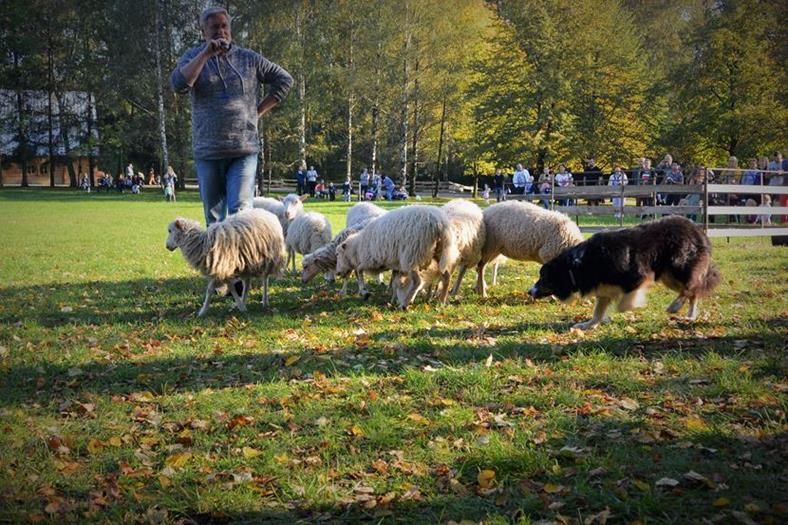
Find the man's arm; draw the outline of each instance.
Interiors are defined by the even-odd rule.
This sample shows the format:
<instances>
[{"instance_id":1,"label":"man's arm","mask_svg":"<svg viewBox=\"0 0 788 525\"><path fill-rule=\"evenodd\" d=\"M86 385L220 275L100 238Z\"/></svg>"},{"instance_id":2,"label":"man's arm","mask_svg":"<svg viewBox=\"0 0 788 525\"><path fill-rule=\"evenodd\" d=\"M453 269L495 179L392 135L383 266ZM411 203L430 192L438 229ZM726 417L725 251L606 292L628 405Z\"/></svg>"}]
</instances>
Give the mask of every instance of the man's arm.
<instances>
[{"instance_id":1,"label":"man's arm","mask_svg":"<svg viewBox=\"0 0 788 525\"><path fill-rule=\"evenodd\" d=\"M275 97L271 95L267 95L257 107L258 118L269 111L280 102Z\"/></svg>"},{"instance_id":2,"label":"man's arm","mask_svg":"<svg viewBox=\"0 0 788 525\"><path fill-rule=\"evenodd\" d=\"M200 52L198 52L194 57L187 61L185 56L178 64L172 74L171 78L171 82L174 88L178 92L185 92L194 85L202 70L205 65L210 58L226 51L222 46L224 39L211 40Z\"/></svg>"}]
</instances>

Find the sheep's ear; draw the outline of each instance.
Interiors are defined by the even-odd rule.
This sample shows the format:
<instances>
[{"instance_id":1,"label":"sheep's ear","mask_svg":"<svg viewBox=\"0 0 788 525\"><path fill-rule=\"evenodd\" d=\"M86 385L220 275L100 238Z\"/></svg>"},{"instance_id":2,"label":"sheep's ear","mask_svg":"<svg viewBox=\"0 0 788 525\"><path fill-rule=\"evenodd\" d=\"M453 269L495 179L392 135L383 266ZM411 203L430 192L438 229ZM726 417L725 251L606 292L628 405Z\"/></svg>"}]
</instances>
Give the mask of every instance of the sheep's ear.
<instances>
[{"instance_id":1,"label":"sheep's ear","mask_svg":"<svg viewBox=\"0 0 788 525\"><path fill-rule=\"evenodd\" d=\"M347 248L347 242L345 241L341 243L339 247L340 248L344 250Z\"/></svg>"},{"instance_id":2,"label":"sheep's ear","mask_svg":"<svg viewBox=\"0 0 788 525\"><path fill-rule=\"evenodd\" d=\"M180 218L179 218L174 221L174 225L176 229L182 231L184 228L184 220Z\"/></svg>"},{"instance_id":3,"label":"sheep's ear","mask_svg":"<svg viewBox=\"0 0 788 525\"><path fill-rule=\"evenodd\" d=\"M301 202L303 202L309 198L309 196L308 194L304 194L299 197L299 198Z\"/></svg>"}]
</instances>

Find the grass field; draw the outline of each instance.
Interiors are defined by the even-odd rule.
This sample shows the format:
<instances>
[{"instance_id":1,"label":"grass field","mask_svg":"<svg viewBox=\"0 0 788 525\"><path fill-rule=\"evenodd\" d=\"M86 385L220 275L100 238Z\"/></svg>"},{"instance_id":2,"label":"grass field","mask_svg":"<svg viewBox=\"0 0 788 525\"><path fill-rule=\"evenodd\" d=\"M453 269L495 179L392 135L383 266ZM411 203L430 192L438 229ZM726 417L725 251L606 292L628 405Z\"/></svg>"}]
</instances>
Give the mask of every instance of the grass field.
<instances>
[{"instance_id":1,"label":"grass field","mask_svg":"<svg viewBox=\"0 0 788 525\"><path fill-rule=\"evenodd\" d=\"M229 299L216 299L206 319L194 319L205 285L178 253L165 251L166 224L177 215L201 219L201 207L196 194L183 193L175 205L162 202L159 195L85 195L70 191L0 189L0 522L83 522L176 523L258 522L547 523L786 523L788 508L787 362L788 250L770 246L768 239L714 240L714 256L725 278L716 296L703 302L700 322L680 325L663 312L672 297L665 288L654 287L645 311L614 315L612 323L588 334L567 331L572 323L590 316L591 304L528 303L526 291L538 274L537 264L508 261L488 299L480 300L471 290L473 275L465 277L464 298L442 307L420 303L404 313L387 306L384 286L377 286L370 301L337 295L338 286L316 281L305 287L292 275L272 283L272 312L262 313L256 290L247 315L232 312ZM347 204L319 202L306 207L328 214L336 231L343 227Z\"/></svg>"}]
</instances>

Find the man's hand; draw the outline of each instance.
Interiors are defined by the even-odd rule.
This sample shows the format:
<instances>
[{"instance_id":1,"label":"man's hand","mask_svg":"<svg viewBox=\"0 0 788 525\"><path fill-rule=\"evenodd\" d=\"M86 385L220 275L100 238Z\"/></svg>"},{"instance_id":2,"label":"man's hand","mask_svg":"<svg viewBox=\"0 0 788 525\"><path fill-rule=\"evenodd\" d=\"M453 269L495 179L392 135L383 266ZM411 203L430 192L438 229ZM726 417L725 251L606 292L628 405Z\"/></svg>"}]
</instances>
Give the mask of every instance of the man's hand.
<instances>
[{"instance_id":1,"label":"man's hand","mask_svg":"<svg viewBox=\"0 0 788 525\"><path fill-rule=\"evenodd\" d=\"M209 58L226 54L231 48L231 43L225 39L219 38L221 39L210 40L204 51L204 52Z\"/></svg>"}]
</instances>

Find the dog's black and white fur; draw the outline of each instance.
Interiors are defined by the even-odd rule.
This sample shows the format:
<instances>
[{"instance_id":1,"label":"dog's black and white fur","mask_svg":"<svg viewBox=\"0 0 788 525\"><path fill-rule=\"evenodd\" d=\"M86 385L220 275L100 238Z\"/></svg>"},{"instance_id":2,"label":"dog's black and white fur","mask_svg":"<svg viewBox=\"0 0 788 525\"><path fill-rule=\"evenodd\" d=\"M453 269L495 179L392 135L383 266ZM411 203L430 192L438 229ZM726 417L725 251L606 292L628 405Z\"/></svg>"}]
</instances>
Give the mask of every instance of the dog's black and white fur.
<instances>
[{"instance_id":1,"label":"dog's black and white fur","mask_svg":"<svg viewBox=\"0 0 788 525\"><path fill-rule=\"evenodd\" d=\"M618 302L618 311L625 311L645 305L645 291L657 280L679 294L667 309L668 313L677 313L688 300L690 306L685 320L696 320L698 313L698 300L708 294L719 284L720 275L711 261L711 247L708 239L702 231L688 219L674 216L626 229L598 233L581 243L564 251L541 268L539 281L528 291L536 299L552 295L565 302L576 295L597 297L593 317L588 321L576 324L574 328L589 329L608 319L607 310L611 303Z\"/></svg>"}]
</instances>

